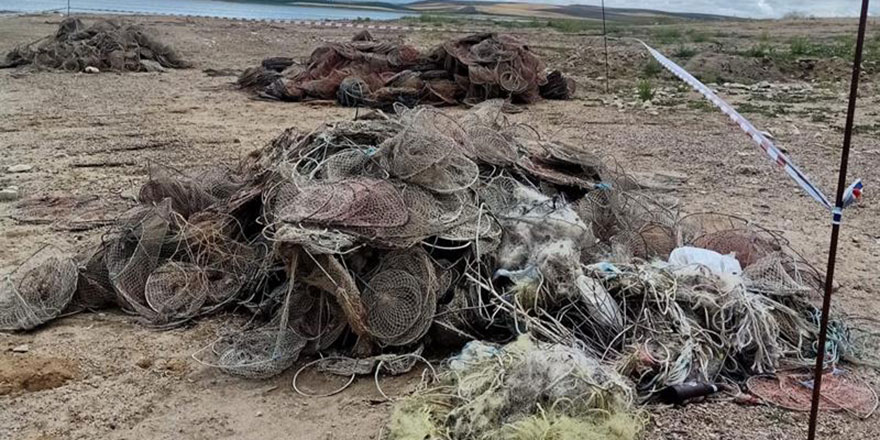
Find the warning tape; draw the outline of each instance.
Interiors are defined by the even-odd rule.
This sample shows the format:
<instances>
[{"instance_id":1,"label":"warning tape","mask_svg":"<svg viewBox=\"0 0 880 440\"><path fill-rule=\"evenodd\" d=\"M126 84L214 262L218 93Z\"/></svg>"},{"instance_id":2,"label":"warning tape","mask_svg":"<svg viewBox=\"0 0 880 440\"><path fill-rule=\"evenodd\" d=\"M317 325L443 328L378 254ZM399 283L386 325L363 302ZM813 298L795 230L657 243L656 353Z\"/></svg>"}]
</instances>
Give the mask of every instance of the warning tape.
<instances>
[{"instance_id":1,"label":"warning tape","mask_svg":"<svg viewBox=\"0 0 880 440\"><path fill-rule=\"evenodd\" d=\"M746 133L767 155L774 162L780 167L812 197L830 211L835 211L835 208L821 190L809 180L807 176L759 130L729 104L720 98L708 87L702 83L681 67L642 41L639 41L661 65L685 82L711 102L724 113ZM845 190L842 207L847 207L861 198L863 186L861 179L858 179ZM840 211L835 212L835 218L839 221Z\"/></svg>"}]
</instances>

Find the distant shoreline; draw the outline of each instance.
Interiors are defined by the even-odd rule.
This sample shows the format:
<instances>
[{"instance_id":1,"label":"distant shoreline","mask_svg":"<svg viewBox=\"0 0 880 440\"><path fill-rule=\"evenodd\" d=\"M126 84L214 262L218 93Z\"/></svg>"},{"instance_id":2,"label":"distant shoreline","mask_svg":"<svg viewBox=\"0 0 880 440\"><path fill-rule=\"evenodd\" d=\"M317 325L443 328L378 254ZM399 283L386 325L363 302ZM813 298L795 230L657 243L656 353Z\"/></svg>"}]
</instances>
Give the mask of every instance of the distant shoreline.
<instances>
[{"instance_id":1,"label":"distant shoreline","mask_svg":"<svg viewBox=\"0 0 880 440\"><path fill-rule=\"evenodd\" d=\"M325 8L349 10L363 10L387 12L403 14L419 15L418 11L405 8L400 8L384 7L372 5L359 5L355 3L338 3L312 2L304 1L306 2L292 1L294 2L284 3L289 6L300 7L308 7Z\"/></svg>"}]
</instances>

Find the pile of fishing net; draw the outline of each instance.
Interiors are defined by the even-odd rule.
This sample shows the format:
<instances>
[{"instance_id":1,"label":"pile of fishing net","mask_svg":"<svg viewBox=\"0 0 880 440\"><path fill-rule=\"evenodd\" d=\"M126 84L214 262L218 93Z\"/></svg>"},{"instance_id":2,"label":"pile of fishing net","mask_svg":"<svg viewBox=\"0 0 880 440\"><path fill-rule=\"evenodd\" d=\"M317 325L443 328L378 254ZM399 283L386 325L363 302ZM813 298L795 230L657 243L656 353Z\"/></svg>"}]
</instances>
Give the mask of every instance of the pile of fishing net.
<instances>
[{"instance_id":1,"label":"pile of fishing net","mask_svg":"<svg viewBox=\"0 0 880 440\"><path fill-rule=\"evenodd\" d=\"M29 44L18 46L6 54L5 60L0 61L0 68L7 68L30 65L38 68L55 69L79 72L91 67L101 70L124 71L160 71L166 68L185 68L189 66L173 48L162 43L139 25L111 20L100 20L87 27L79 18L66 18L60 24L55 34Z\"/></svg>"},{"instance_id":2,"label":"pile of fishing net","mask_svg":"<svg viewBox=\"0 0 880 440\"><path fill-rule=\"evenodd\" d=\"M254 317L241 327L230 323L213 343L194 355L199 361L243 377L271 377L295 365L302 355L322 354L336 360L318 364L319 370L352 376L380 368L399 373L411 368L426 347L459 348L471 340L504 342L526 333L551 357L573 346L594 373L611 367L632 383L633 395L646 399L668 386L692 382L744 381L750 376L810 363L815 356L818 312L810 303L823 278L780 235L734 217L712 214L681 215L676 201L644 189L611 160L587 152L591 148L548 140L534 129L510 120L505 103L494 99L455 117L431 107L396 107L393 117L377 110L361 119L332 122L306 134L290 129L234 169L208 168L186 174L165 168L154 169L139 194L140 204L121 216L100 245L76 257L77 280L22 268L0 289L0 321L5 329L30 329L63 313L115 305L153 326L165 329L223 309L245 311ZM566 405L580 405L559 395L545 398L545 419L530 422L554 425L569 414ZM828 346L832 362L851 360L856 352L846 330ZM449 415L431 413L433 426L455 426ZM22 283L26 273L53 278L39 283ZM602 429L606 420L597 415L590 429ZM704 262L686 262L681 255L700 255ZM51 263L54 272L67 266Z\"/></svg>"},{"instance_id":3,"label":"pile of fishing net","mask_svg":"<svg viewBox=\"0 0 880 440\"><path fill-rule=\"evenodd\" d=\"M632 440L638 439L645 421L634 407L634 396L627 380L578 347L538 342L527 336L521 336L514 341L502 346L476 341L468 343L460 354L450 359L437 383L415 393L396 405L389 427L388 439L551 439L568 440L587 439Z\"/></svg>"},{"instance_id":4,"label":"pile of fishing net","mask_svg":"<svg viewBox=\"0 0 880 440\"><path fill-rule=\"evenodd\" d=\"M575 82L558 71L547 72L544 64L526 44L510 36L486 33L450 40L424 53L409 45L368 40L356 37L355 41L343 43L326 43L313 51L304 68L296 65L292 59L277 57L264 60L261 65L245 70L238 80L239 87L253 91L262 97L287 101L299 101L311 99L336 100L340 105L355 107L389 107L396 102L411 106L421 103L435 105L462 103L471 104L494 98L506 98L516 103L530 103L542 99L571 99L575 90Z\"/></svg>"}]
</instances>

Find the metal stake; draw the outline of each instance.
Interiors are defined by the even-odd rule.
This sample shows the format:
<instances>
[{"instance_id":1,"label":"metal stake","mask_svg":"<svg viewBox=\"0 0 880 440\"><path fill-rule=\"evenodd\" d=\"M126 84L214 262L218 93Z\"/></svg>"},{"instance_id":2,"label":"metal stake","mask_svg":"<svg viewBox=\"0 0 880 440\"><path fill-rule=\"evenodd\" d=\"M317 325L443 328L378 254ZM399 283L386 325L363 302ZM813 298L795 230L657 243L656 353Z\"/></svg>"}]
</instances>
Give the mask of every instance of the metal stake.
<instances>
[{"instance_id":1,"label":"metal stake","mask_svg":"<svg viewBox=\"0 0 880 440\"><path fill-rule=\"evenodd\" d=\"M602 0L601 4L602 12L603 34L604 51L605 63L605 93L607 94L609 91L609 72L608 57L607 34L606 25L605 8L605 4L604 0Z\"/></svg>"},{"instance_id":2,"label":"metal stake","mask_svg":"<svg viewBox=\"0 0 880 440\"><path fill-rule=\"evenodd\" d=\"M815 440L819 405L821 398L821 387L825 356L830 305L840 226L843 203L843 196L846 185L848 158L850 150L861 64L868 11L869 0L863 0L854 57L853 69L841 160L832 229L825 284L815 369L814 380L808 436L808 440Z\"/></svg>"}]
</instances>

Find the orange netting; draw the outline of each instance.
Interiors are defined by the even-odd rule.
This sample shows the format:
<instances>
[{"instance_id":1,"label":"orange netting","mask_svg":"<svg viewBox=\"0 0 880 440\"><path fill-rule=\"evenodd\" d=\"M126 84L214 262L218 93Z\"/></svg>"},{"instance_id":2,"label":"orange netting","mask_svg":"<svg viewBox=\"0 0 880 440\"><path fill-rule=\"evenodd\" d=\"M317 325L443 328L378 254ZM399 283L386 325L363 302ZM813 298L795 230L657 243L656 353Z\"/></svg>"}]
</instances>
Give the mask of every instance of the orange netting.
<instances>
[{"instance_id":1,"label":"orange netting","mask_svg":"<svg viewBox=\"0 0 880 440\"><path fill-rule=\"evenodd\" d=\"M875 391L867 384L853 377L845 371L835 369L824 374L822 378L821 397L819 404L820 410L845 411L865 419L874 413L878 404L878 397ZM795 411L810 411L813 391L813 373L804 373L788 372L765 376L753 376L746 382L750 392L767 402L783 408Z\"/></svg>"}]
</instances>

